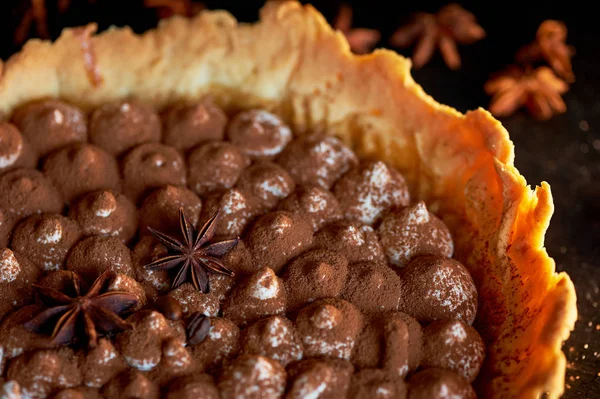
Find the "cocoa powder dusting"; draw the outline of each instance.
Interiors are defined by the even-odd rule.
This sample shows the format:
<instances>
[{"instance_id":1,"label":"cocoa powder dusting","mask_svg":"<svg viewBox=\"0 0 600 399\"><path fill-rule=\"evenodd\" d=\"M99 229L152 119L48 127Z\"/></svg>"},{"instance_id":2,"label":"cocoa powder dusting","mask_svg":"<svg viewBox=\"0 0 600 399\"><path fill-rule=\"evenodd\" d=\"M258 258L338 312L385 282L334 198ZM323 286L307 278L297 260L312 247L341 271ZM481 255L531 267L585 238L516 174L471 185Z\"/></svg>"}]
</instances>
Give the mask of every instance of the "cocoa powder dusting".
<instances>
[{"instance_id":1,"label":"cocoa powder dusting","mask_svg":"<svg viewBox=\"0 0 600 399\"><path fill-rule=\"evenodd\" d=\"M473 397L472 383L481 368L486 347L472 325L477 309L477 291L468 270L452 257L454 244L448 228L421 202L412 203L402 175L390 165L375 161L359 161L357 155L336 138L316 133L295 138L283 119L260 109L230 115L209 100L173 105L161 111L132 100L108 103L91 112L88 135L88 117L80 108L58 100L43 100L18 108L9 123L0 124L0 349L0 393L27 397L92 398L109 397L180 398L287 397L354 398L429 397L446 388L450 394ZM102 331L111 323L95 323L99 339L93 350L75 343L59 347L52 343L49 331L30 332L23 326L48 307L32 288L55 292L55 303L87 292L96 278L107 270L115 275L103 288L103 307L115 310L114 298L123 294L137 298L117 331ZM92 83L101 83L90 37L93 27L78 31ZM88 325L66 320L59 323L64 334L86 334ZM81 331L65 330L64 325L82 326ZM41 172L32 168L40 158Z\"/></svg>"}]
</instances>

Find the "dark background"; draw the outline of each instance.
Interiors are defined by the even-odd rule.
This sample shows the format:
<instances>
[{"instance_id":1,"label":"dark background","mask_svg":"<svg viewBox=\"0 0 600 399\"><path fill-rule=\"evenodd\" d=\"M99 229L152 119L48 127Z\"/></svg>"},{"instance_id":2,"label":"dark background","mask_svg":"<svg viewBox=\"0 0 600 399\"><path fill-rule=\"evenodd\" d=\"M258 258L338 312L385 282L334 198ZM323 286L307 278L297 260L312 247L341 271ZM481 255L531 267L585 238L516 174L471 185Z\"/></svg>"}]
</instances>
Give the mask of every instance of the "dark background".
<instances>
[{"instance_id":1,"label":"dark background","mask_svg":"<svg viewBox=\"0 0 600 399\"><path fill-rule=\"evenodd\" d=\"M460 3L474 13L487 33L487 38L473 45L459 48L464 66L458 71L450 71L438 56L420 70L413 72L414 78L432 97L461 111L488 106L489 100L482 87L489 74L511 63L515 52L522 45L533 40L538 26L544 19L559 19L567 24L569 31L568 40L577 50L573 63L576 81L564 98L569 111L546 122L535 121L522 111L502 120L516 146L516 166L532 186L547 180L552 188L556 209L546 239L546 249L555 260L559 271L568 271L577 288L579 315L575 330L563 347L568 359L566 398L600 398L600 314L598 308L600 295L600 20L584 2L566 1L562 2L538 1L505 2L471 1ZM111 25L130 25L139 33L157 24L156 11L142 8L142 0L73 0L69 12L59 16L54 1L48 0L51 33L54 38L63 26L79 25L91 21L98 22L101 30ZM436 11L445 1L404 1L347 1L354 9L355 26L379 29L383 37L378 47L385 47L392 32L415 11ZM15 28L29 2L20 0L0 1L0 58L5 59L19 48L12 41ZM243 0L239 1L205 1L209 8L223 8L232 12L241 21L255 21L263 1ZM338 9L340 1L310 1L332 22ZM401 50L402 55L410 55L410 50Z\"/></svg>"}]
</instances>

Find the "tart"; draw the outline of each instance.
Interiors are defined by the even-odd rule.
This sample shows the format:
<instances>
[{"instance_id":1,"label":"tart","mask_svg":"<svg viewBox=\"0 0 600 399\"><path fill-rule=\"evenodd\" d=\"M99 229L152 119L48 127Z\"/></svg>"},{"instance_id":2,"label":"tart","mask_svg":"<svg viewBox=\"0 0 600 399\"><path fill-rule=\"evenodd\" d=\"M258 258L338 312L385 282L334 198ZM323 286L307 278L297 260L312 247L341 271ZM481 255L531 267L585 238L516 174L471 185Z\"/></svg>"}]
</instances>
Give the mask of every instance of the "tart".
<instances>
[{"instance_id":1,"label":"tart","mask_svg":"<svg viewBox=\"0 0 600 399\"><path fill-rule=\"evenodd\" d=\"M190 20L175 17L161 23L158 28L138 36L125 27L93 36L96 25L66 30L55 43L33 40L0 67L0 110L6 121L1 125L0 227L2 278L1 328L3 391L41 397L57 393L66 397L131 397L195 397L200 390L207 397L246 395L280 396L301 397L309 381L331 398L345 391L364 398L379 388L412 397L429 397L444 390L472 398L471 382L481 397L558 397L563 393L566 361L561 348L576 320L575 290L567 274L557 272L542 243L554 207L548 183L531 190L513 165L514 149L505 129L483 108L464 114L435 102L411 79L411 61L385 49L360 57L352 54L342 34L333 30L315 9L295 2L272 2L263 7L259 24L240 24L226 11L205 12ZM174 277L158 266L183 266L169 252L169 239L181 228L190 245L202 249L202 259L185 264L185 273ZM361 352L335 343L353 341L374 342L380 332L385 332L384 369L369 357L376 343ZM52 339L33 330L56 315L68 314L85 321L81 330L61 319ZM460 291L452 310L418 300L432 284L444 297ZM460 353L482 366L480 372L453 369L440 353ZM285 350L273 354L260 345L267 331L283 331ZM310 149L323 144L337 155L334 168L310 159ZM329 284L308 286L321 299L309 298L299 288L309 275L328 272ZM219 369L218 386L208 374L173 374L190 363L207 370ZM459 327L470 348L442 345L443 337ZM381 327L372 317L381 309L396 312ZM62 345L87 334L90 349ZM413 242L403 226L416 235L435 232L436 239ZM311 198L317 196L323 208L310 214ZM125 331L102 339L91 323L103 331ZM396 297L363 294L364 292L404 292ZM375 189L366 206L359 198L370 189ZM35 282L41 302L31 305ZM199 119L205 127L185 136ZM87 305L66 305L79 296Z\"/></svg>"}]
</instances>

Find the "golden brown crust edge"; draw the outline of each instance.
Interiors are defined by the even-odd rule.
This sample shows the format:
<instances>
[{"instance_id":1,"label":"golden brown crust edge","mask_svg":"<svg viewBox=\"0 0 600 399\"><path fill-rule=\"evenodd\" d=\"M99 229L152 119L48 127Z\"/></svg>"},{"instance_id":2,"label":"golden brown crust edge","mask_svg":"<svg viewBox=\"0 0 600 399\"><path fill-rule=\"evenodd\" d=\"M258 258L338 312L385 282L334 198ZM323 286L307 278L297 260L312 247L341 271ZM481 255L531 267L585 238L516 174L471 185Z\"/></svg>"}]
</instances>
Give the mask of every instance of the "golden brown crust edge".
<instances>
[{"instance_id":1,"label":"golden brown crust edge","mask_svg":"<svg viewBox=\"0 0 600 399\"><path fill-rule=\"evenodd\" d=\"M457 257L468 266L478 285L481 301L477 324L489 344L486 362L478 383L479 393L487 397L539 397L544 391L557 398L564 390L565 358L560 346L572 330L576 317L575 290L567 274L555 272L555 266L542 244L553 209L550 187L544 183L532 192L513 164L513 146L503 126L482 108L464 115L429 98L410 76L410 61L390 51L380 50L364 57L352 55L343 36L333 31L316 9L293 2L274 2L264 7L259 24L238 24L228 12L205 12L192 21L176 18L164 22L159 28L139 36L126 29L114 29L91 39L102 84L95 87L86 72L80 38L68 29L54 44L35 40L0 67L0 112L9 115L18 104L45 97L59 97L88 109L110 100L133 97L161 106L175 101L199 98L209 92L227 108L265 107L279 113L298 130L323 129L341 137L363 156L382 159L395 165L404 173L415 196L426 200L449 225L456 239Z\"/></svg>"}]
</instances>

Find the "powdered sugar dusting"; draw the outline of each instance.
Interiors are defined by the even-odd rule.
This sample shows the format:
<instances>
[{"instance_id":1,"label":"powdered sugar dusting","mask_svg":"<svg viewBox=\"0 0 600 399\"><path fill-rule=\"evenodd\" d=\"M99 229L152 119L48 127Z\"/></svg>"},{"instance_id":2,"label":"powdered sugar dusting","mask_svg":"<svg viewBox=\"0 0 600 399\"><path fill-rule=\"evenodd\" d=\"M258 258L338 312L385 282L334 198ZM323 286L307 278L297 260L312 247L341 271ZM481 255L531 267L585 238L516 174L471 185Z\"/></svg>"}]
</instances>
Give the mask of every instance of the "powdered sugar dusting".
<instances>
[{"instance_id":1,"label":"powdered sugar dusting","mask_svg":"<svg viewBox=\"0 0 600 399\"><path fill-rule=\"evenodd\" d=\"M0 156L0 168L5 168L10 166L14 164L22 153L22 149L23 147L22 142L19 142L16 151L10 154Z\"/></svg>"},{"instance_id":2,"label":"powdered sugar dusting","mask_svg":"<svg viewBox=\"0 0 600 399\"><path fill-rule=\"evenodd\" d=\"M461 323L457 321L453 323L448 332L448 335L445 341L446 344L450 344L454 342L461 342L465 340L467 336L464 328Z\"/></svg>"},{"instance_id":3,"label":"powdered sugar dusting","mask_svg":"<svg viewBox=\"0 0 600 399\"><path fill-rule=\"evenodd\" d=\"M284 337L289 331L286 326L282 322L281 317L274 317L268 321L267 329L269 336L269 343L271 347L275 348L281 345Z\"/></svg>"},{"instance_id":4,"label":"powdered sugar dusting","mask_svg":"<svg viewBox=\"0 0 600 399\"><path fill-rule=\"evenodd\" d=\"M249 148L244 149L248 154L254 156L270 156L278 154L287 144L292 138L292 134L291 129L287 126L282 124L280 119L275 115L269 112L262 110L258 110L253 112L244 114L240 119L245 123L251 122L255 133L265 136L269 135L270 145L266 146L262 146L259 149Z\"/></svg>"},{"instance_id":5,"label":"powdered sugar dusting","mask_svg":"<svg viewBox=\"0 0 600 399\"><path fill-rule=\"evenodd\" d=\"M320 338L307 335L302 338L305 347L309 347L313 356L327 356L349 360L355 343L354 339L350 337L347 337L343 340L330 343Z\"/></svg>"},{"instance_id":6,"label":"powdered sugar dusting","mask_svg":"<svg viewBox=\"0 0 600 399\"><path fill-rule=\"evenodd\" d=\"M274 196L278 198L284 198L290 193L291 189L283 176L278 175L264 181L259 185L260 191L260 195L263 200L269 200L269 194Z\"/></svg>"},{"instance_id":7,"label":"powdered sugar dusting","mask_svg":"<svg viewBox=\"0 0 600 399\"><path fill-rule=\"evenodd\" d=\"M128 356L124 356L125 359L128 364L133 367L139 370L143 371L147 371L151 370L157 366L159 362L160 361L158 361L154 359L139 359Z\"/></svg>"},{"instance_id":8,"label":"powdered sugar dusting","mask_svg":"<svg viewBox=\"0 0 600 399\"><path fill-rule=\"evenodd\" d=\"M53 219L48 219L41 222L44 224L37 230L38 236L36 241L42 244L54 244L60 241L62 237L63 231L62 225L59 220Z\"/></svg>"},{"instance_id":9,"label":"powdered sugar dusting","mask_svg":"<svg viewBox=\"0 0 600 399\"><path fill-rule=\"evenodd\" d=\"M280 235L284 233L285 231L290 229L292 226L292 219L284 215L278 215L278 216L274 221L272 226L273 228L275 233Z\"/></svg>"},{"instance_id":10,"label":"powdered sugar dusting","mask_svg":"<svg viewBox=\"0 0 600 399\"><path fill-rule=\"evenodd\" d=\"M120 107L120 112L125 113L129 112L131 108L129 103L124 102Z\"/></svg>"},{"instance_id":11,"label":"powdered sugar dusting","mask_svg":"<svg viewBox=\"0 0 600 399\"><path fill-rule=\"evenodd\" d=\"M0 399L27 399L21 394L21 390L19 384L13 380L9 380L4 383L0 389Z\"/></svg>"},{"instance_id":12,"label":"powdered sugar dusting","mask_svg":"<svg viewBox=\"0 0 600 399\"><path fill-rule=\"evenodd\" d=\"M333 306L329 305L324 305L319 307L311 317L311 321L316 327L320 329L331 330L338 324L342 317L340 310Z\"/></svg>"},{"instance_id":13,"label":"powdered sugar dusting","mask_svg":"<svg viewBox=\"0 0 600 399\"><path fill-rule=\"evenodd\" d=\"M434 272L432 288L429 289L425 297L427 299L433 298L438 306L446 308L449 311L453 311L464 302L468 300L468 297L460 281L455 281L457 280L451 270L444 268L439 268Z\"/></svg>"},{"instance_id":14,"label":"powdered sugar dusting","mask_svg":"<svg viewBox=\"0 0 600 399\"><path fill-rule=\"evenodd\" d=\"M0 251L0 282L11 282L15 280L19 274L21 270L20 265L14 254L10 249L5 248Z\"/></svg>"},{"instance_id":15,"label":"powdered sugar dusting","mask_svg":"<svg viewBox=\"0 0 600 399\"><path fill-rule=\"evenodd\" d=\"M325 379L319 382L319 384L315 386L310 383L310 375L303 375L294 381L294 387L302 387L297 390L295 397L306 399L317 399L321 397L320 395L326 390L328 385Z\"/></svg>"},{"instance_id":16,"label":"powdered sugar dusting","mask_svg":"<svg viewBox=\"0 0 600 399\"><path fill-rule=\"evenodd\" d=\"M308 200L308 207L307 211L310 213L315 213L323 211L327 206L328 199L324 194L318 190L313 190L309 193Z\"/></svg>"},{"instance_id":17,"label":"powdered sugar dusting","mask_svg":"<svg viewBox=\"0 0 600 399\"><path fill-rule=\"evenodd\" d=\"M342 239L348 243L352 245L361 246L365 244L365 241L363 235L357 227L353 225L349 225L345 227L342 235Z\"/></svg>"},{"instance_id":18,"label":"powdered sugar dusting","mask_svg":"<svg viewBox=\"0 0 600 399\"><path fill-rule=\"evenodd\" d=\"M251 295L255 298L262 300L266 300L271 299L276 297L280 291L280 283L272 269L267 268L260 274L257 280L254 288L251 292Z\"/></svg>"},{"instance_id":19,"label":"powdered sugar dusting","mask_svg":"<svg viewBox=\"0 0 600 399\"><path fill-rule=\"evenodd\" d=\"M228 215L241 211L245 210L248 206L247 205L245 196L241 192L237 190L230 190L223 196L222 203L222 210L224 214Z\"/></svg>"},{"instance_id":20,"label":"powdered sugar dusting","mask_svg":"<svg viewBox=\"0 0 600 399\"><path fill-rule=\"evenodd\" d=\"M406 220L408 224L423 224L429 222L430 218L429 213L424 202L421 201L416 204L408 214L407 220Z\"/></svg>"},{"instance_id":21,"label":"powdered sugar dusting","mask_svg":"<svg viewBox=\"0 0 600 399\"><path fill-rule=\"evenodd\" d=\"M55 124L59 125L63 124L65 117L62 111L55 109L53 112L53 120Z\"/></svg>"}]
</instances>

